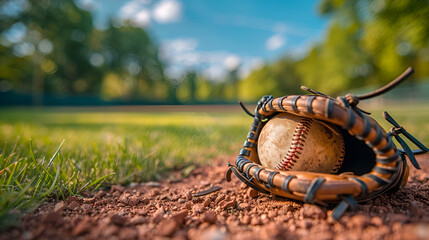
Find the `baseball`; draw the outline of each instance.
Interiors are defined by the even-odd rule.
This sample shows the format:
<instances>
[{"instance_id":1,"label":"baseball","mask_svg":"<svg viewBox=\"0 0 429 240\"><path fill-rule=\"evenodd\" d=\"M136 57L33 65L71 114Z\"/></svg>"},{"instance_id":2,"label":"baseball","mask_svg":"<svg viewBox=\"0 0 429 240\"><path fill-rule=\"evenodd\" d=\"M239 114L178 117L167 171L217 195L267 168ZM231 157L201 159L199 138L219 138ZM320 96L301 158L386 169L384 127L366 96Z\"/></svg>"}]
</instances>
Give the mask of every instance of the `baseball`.
<instances>
[{"instance_id":1,"label":"baseball","mask_svg":"<svg viewBox=\"0 0 429 240\"><path fill-rule=\"evenodd\" d=\"M260 161L263 166L275 169L283 170L306 171L324 173L334 173L338 172L344 158L344 141L339 131L334 126L309 118L301 117L286 113L280 113L267 122L261 132L258 140L257 149Z\"/></svg>"}]
</instances>

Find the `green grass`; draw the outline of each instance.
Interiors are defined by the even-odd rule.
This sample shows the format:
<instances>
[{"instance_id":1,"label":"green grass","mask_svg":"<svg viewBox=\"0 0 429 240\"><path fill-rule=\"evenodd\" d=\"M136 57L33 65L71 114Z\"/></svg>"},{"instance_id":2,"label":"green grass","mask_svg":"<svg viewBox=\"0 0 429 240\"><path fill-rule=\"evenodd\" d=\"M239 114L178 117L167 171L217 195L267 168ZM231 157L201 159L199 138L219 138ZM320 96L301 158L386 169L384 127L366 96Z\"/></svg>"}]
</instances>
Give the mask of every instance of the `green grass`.
<instances>
[{"instance_id":1,"label":"green grass","mask_svg":"<svg viewBox=\"0 0 429 240\"><path fill-rule=\"evenodd\" d=\"M0 109L0 220L5 219L10 209L28 210L37 205L47 197L64 198L70 195L79 194L82 190L95 188L102 184L126 184L132 182L140 182L160 178L162 173L172 169L192 168L195 164L208 163L214 158L234 155L239 151L252 121L250 117L240 112L224 114L220 113L184 112L176 113L90 112L55 109L17 109Z\"/></svg>"},{"instance_id":2,"label":"green grass","mask_svg":"<svg viewBox=\"0 0 429 240\"><path fill-rule=\"evenodd\" d=\"M372 113L370 116L377 120L380 125L388 132L393 126L385 120L382 116L382 112L386 111L402 126L410 133L414 136L420 141L428 147L429 147L429 103L398 103L394 104L386 104L386 106L380 106L364 108ZM414 145L410 144L409 146L413 149L415 149ZM399 145L396 146L400 147Z\"/></svg>"},{"instance_id":3,"label":"green grass","mask_svg":"<svg viewBox=\"0 0 429 240\"><path fill-rule=\"evenodd\" d=\"M158 113L117 112L80 110L52 108L37 109L27 108L0 109L0 226L6 227L12 216L10 209L29 211L49 197L65 199L68 195L79 195L84 189L92 190L104 185L146 181L161 178L162 174L174 169L190 169L196 164L208 163L215 158L236 155L240 150L251 124L252 119L242 112L214 113L190 112ZM370 108L373 117L388 131L391 126L381 117L382 110L386 110L412 134L425 144L429 146L429 104L418 104L416 105L393 105L386 107Z\"/></svg>"}]
</instances>

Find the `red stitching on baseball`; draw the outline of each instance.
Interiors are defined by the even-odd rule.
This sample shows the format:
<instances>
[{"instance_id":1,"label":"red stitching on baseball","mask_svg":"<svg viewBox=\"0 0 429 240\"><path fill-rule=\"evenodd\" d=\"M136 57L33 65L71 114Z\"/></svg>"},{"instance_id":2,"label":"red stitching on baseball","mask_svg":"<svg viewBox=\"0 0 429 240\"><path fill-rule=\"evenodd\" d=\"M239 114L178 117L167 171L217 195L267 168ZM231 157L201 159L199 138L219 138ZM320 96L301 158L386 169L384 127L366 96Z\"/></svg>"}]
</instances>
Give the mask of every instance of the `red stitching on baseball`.
<instances>
[{"instance_id":1,"label":"red stitching on baseball","mask_svg":"<svg viewBox=\"0 0 429 240\"><path fill-rule=\"evenodd\" d=\"M345 144L343 140L343 142L342 147L340 155L340 157L337 163L331 171L332 173L336 173L341 167L344 159L345 153Z\"/></svg>"},{"instance_id":2,"label":"red stitching on baseball","mask_svg":"<svg viewBox=\"0 0 429 240\"><path fill-rule=\"evenodd\" d=\"M290 147L290 148L284 159L276 166L276 169L284 170L288 170L291 169L299 158L302 152L298 150L303 150L304 143L311 126L312 122L313 122L312 119L306 118L302 118L300 122L298 124L295 130Z\"/></svg>"}]
</instances>

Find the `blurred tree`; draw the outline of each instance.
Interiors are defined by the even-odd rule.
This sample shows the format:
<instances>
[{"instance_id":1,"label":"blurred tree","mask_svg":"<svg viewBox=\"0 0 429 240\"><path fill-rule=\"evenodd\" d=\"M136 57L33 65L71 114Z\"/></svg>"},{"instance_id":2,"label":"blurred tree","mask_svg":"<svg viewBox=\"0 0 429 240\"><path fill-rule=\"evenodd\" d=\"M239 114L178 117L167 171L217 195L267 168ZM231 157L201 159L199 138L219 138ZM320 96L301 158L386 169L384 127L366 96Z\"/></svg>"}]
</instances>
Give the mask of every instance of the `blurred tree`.
<instances>
[{"instance_id":1,"label":"blurred tree","mask_svg":"<svg viewBox=\"0 0 429 240\"><path fill-rule=\"evenodd\" d=\"M302 82L309 87L322 92L332 95L339 94L346 90L356 87L362 86L368 83L370 74L372 73L373 68L370 57L362 47L360 43L362 36L362 29L366 16L363 15L361 9L363 1L337 0L322 0L319 6L319 10L322 15L330 15L332 20L324 41L313 47L305 58L297 64L297 72L302 78Z\"/></svg>"},{"instance_id":2,"label":"blurred tree","mask_svg":"<svg viewBox=\"0 0 429 240\"><path fill-rule=\"evenodd\" d=\"M6 31L15 31L10 35L23 35L22 39L12 43L11 46L14 51L15 56L32 56L26 61L31 61L33 65L33 70L31 75L32 81L32 92L35 97L34 102L40 105L43 92L76 94L79 93L92 93L98 91L101 77L101 73L91 64L89 58L91 51L88 43L93 30L94 30L91 13L85 10L78 8L73 0L59 0L55 1L45 0L30 0L26 1L22 1L21 8L15 15L7 15L6 10L14 1L8 1L2 8L3 17L8 18L10 22L14 22L10 29L2 29L2 34ZM12 29L17 26L24 26L20 29Z\"/></svg>"},{"instance_id":3,"label":"blurred tree","mask_svg":"<svg viewBox=\"0 0 429 240\"><path fill-rule=\"evenodd\" d=\"M104 94L108 99L117 98L132 100L140 99L159 100L170 99L173 85L168 82L164 76L163 65L158 57L158 50L144 29L134 27L127 23L121 24L113 24L113 20L106 30L94 29L92 13L77 6L73 0L9 0L0 3L0 19L5 21L0 22L0 40L2 57L6 59L2 64L3 71L0 77L12 81L17 90L31 91L35 99L35 104L40 104L44 93L49 93L73 95L82 94ZM27 66L24 71L15 71L20 66ZM116 86L117 90L105 90L109 86ZM32 85L32 89L21 87L25 85ZM32 84L28 84L28 79L32 79Z\"/></svg>"},{"instance_id":4,"label":"blurred tree","mask_svg":"<svg viewBox=\"0 0 429 240\"><path fill-rule=\"evenodd\" d=\"M239 98L244 101L253 101L257 100L264 95L282 96L288 94L295 94L300 93L300 89L301 81L296 72L296 60L288 57L285 57L274 63L268 64L259 69L254 71L246 78L239 82Z\"/></svg>"},{"instance_id":5,"label":"blurred tree","mask_svg":"<svg viewBox=\"0 0 429 240\"><path fill-rule=\"evenodd\" d=\"M192 103L196 102L196 90L197 86L196 85L197 75L195 71L189 71L187 75L187 79L189 92L189 96L190 100Z\"/></svg>"},{"instance_id":6,"label":"blurred tree","mask_svg":"<svg viewBox=\"0 0 429 240\"><path fill-rule=\"evenodd\" d=\"M338 75L337 77L327 74L320 75L327 77L329 85L333 86L331 90L326 90L335 92L341 90L341 86L346 88L359 87L370 84L383 84L388 83L409 66L416 67L415 79L429 76L429 69L420 67L429 63L427 55L429 51L429 26L426 21L429 13L429 1L408 1L394 0L390 1L378 0L373 1L363 0L322 0L319 6L320 14L333 17L326 39L320 44L319 51L325 64L324 70L330 69ZM304 77L306 82L312 77Z\"/></svg>"},{"instance_id":7,"label":"blurred tree","mask_svg":"<svg viewBox=\"0 0 429 240\"><path fill-rule=\"evenodd\" d=\"M277 91L275 92L275 96L282 96L288 94L303 94L299 87L303 84L301 78L298 74L297 69L297 60L293 58L286 56L281 59L275 63L271 66L272 70L275 74L275 78L277 78L279 82Z\"/></svg>"},{"instance_id":8,"label":"blurred tree","mask_svg":"<svg viewBox=\"0 0 429 240\"><path fill-rule=\"evenodd\" d=\"M193 70L189 70L185 75L181 81L177 89L177 95L178 100L182 103L196 103L197 99L196 97L197 85L197 73Z\"/></svg>"},{"instance_id":9,"label":"blurred tree","mask_svg":"<svg viewBox=\"0 0 429 240\"><path fill-rule=\"evenodd\" d=\"M0 1L0 80L0 92L4 92L13 90L24 91L31 91L31 78L32 70L31 57L21 53L34 51L34 46L25 42L20 42L24 39L25 33L27 30L24 24L20 22L16 22L16 17L24 10L28 7L25 1L15 0L17 1Z\"/></svg>"},{"instance_id":10,"label":"blurred tree","mask_svg":"<svg viewBox=\"0 0 429 240\"><path fill-rule=\"evenodd\" d=\"M398 72L410 65L416 68L415 80L417 79L429 76L429 68L426 67L429 62L429 27L428 23L429 9L429 1L402 1L398 0L386 1L372 1L366 2L367 10L371 15L364 27L363 45L370 55L373 55L374 64L377 71L375 76L383 82L388 82L397 76Z\"/></svg>"},{"instance_id":11,"label":"blurred tree","mask_svg":"<svg viewBox=\"0 0 429 240\"><path fill-rule=\"evenodd\" d=\"M337 24L333 24L330 29L324 42L313 48L310 52L308 56L301 61L297 63L297 71L303 83L309 87L319 91L334 95L340 93L346 89L362 86L367 83L365 79L368 77L372 70L369 57L365 51L359 45L357 34L357 25L351 25L347 27L343 27Z\"/></svg>"},{"instance_id":12,"label":"blurred tree","mask_svg":"<svg viewBox=\"0 0 429 240\"><path fill-rule=\"evenodd\" d=\"M422 79L429 76L429 70L426 66L429 62L429 26L426 21L429 13L429 1L401 1L397 0L391 1L378 0L374 1L362 0L322 0L319 7L320 14L331 18L331 23L324 40L313 47L304 58L296 63L297 80L302 82L309 87L331 95L335 95L351 89L375 84L379 85L388 83L409 66L414 66L417 72L414 79L418 78Z\"/></svg>"},{"instance_id":13,"label":"blurred tree","mask_svg":"<svg viewBox=\"0 0 429 240\"><path fill-rule=\"evenodd\" d=\"M150 38L144 29L135 27L126 23L116 27L112 19L109 26L104 32L101 42L101 57L105 59L104 70L112 71L122 76L121 80L127 82L126 85L130 86L124 97L125 99L132 100L140 99L159 100L168 99L172 91L167 88L171 87L164 75L163 65L158 56L158 49L152 42Z\"/></svg>"},{"instance_id":14,"label":"blurred tree","mask_svg":"<svg viewBox=\"0 0 429 240\"><path fill-rule=\"evenodd\" d=\"M211 98L211 91L212 89L211 84L212 86L211 82L202 75L200 74L198 74L196 78L196 89L195 96L197 101L200 102L209 102Z\"/></svg>"},{"instance_id":15,"label":"blurred tree","mask_svg":"<svg viewBox=\"0 0 429 240\"><path fill-rule=\"evenodd\" d=\"M31 74L32 65L31 64L31 60L28 56L18 57L13 54L13 50L0 44L0 92L5 92L13 90L31 91L31 81L29 81Z\"/></svg>"},{"instance_id":16,"label":"blurred tree","mask_svg":"<svg viewBox=\"0 0 429 240\"><path fill-rule=\"evenodd\" d=\"M237 101L238 97L238 84L239 78L238 73L239 69L237 66L236 68L230 69L227 74L225 78L225 93L224 91L225 100L232 101Z\"/></svg>"},{"instance_id":17,"label":"blurred tree","mask_svg":"<svg viewBox=\"0 0 429 240\"><path fill-rule=\"evenodd\" d=\"M36 104L40 104L44 93L76 95L81 94L98 94L108 99L163 101L175 102L179 100L188 103L207 101L234 101L238 99L253 101L266 94L279 95L301 93L298 87L302 84L330 95L335 95L351 89L374 84L380 85L387 83L409 66L414 66L416 70L415 79L422 79L429 76L429 26L426 21L429 14L429 1L373 0L321 0L319 7L320 15L330 17L331 22L323 40L311 48L305 57L297 59L286 56L261 68L255 70L245 78L240 80L238 74L238 66L232 64L226 77L222 80L211 80L193 71L188 72L184 79L169 79L164 74L164 65L158 57L158 48L145 29L135 27L131 23L112 20L106 30L95 29L91 12L78 7L73 0L2 0L0 4L0 91L10 91L32 92Z\"/></svg>"},{"instance_id":18,"label":"blurred tree","mask_svg":"<svg viewBox=\"0 0 429 240\"><path fill-rule=\"evenodd\" d=\"M268 65L261 68L250 73L250 75L239 83L239 96L240 100L245 101L253 101L258 100L261 96L270 94L271 95L277 95L272 91L276 91L278 84L278 80L274 78L274 75Z\"/></svg>"}]
</instances>

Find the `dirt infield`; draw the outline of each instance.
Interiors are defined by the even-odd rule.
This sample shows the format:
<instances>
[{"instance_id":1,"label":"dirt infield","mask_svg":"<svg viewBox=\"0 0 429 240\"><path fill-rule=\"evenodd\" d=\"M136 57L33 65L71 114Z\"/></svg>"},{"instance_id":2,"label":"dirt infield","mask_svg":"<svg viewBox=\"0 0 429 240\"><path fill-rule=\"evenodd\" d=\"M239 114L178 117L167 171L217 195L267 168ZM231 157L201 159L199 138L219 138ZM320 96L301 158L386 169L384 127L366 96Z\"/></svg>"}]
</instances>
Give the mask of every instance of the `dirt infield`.
<instances>
[{"instance_id":1,"label":"dirt infield","mask_svg":"<svg viewBox=\"0 0 429 240\"><path fill-rule=\"evenodd\" d=\"M113 186L108 190L91 193L85 193L83 197L70 197L65 201L56 201L46 202L34 211L23 216L19 225L0 233L0 239L163 239L167 238L180 239L372 239L429 239L429 155L417 158L423 169L419 171L412 168L407 186L395 193L387 193L375 199L360 204L357 212L348 212L337 222L328 217L332 208L324 208L272 196L258 195L246 188L234 177L232 182L225 182L226 161L232 161L234 157L216 160L214 164L194 169L187 178L181 178L181 172L172 172L166 182L150 182L127 187ZM195 196L198 192L220 186L220 190L204 196Z\"/></svg>"}]
</instances>

